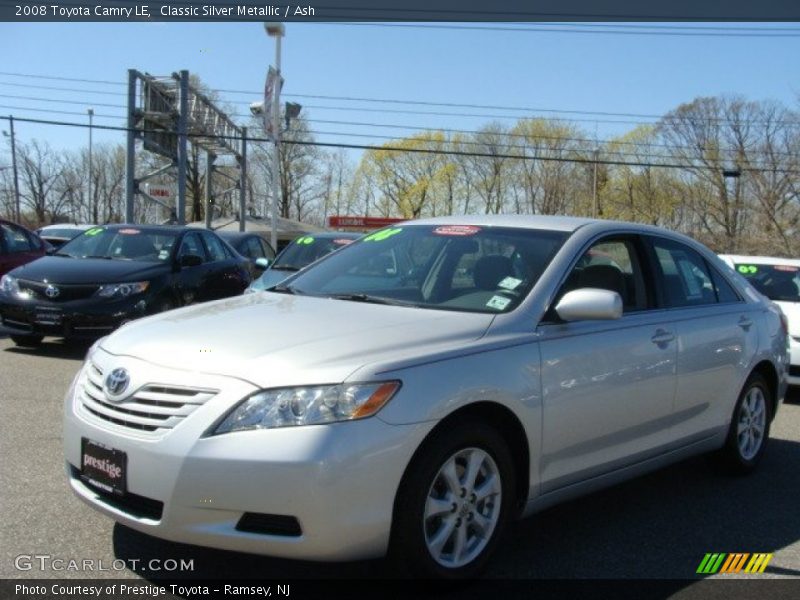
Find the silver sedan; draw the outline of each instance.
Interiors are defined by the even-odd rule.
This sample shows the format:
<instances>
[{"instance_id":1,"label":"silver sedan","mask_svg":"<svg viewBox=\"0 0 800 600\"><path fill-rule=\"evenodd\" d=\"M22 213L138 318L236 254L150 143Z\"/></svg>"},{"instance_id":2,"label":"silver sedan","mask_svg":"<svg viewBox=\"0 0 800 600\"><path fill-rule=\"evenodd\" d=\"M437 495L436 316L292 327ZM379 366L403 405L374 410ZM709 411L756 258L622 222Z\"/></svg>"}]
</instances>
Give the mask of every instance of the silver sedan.
<instances>
[{"instance_id":1,"label":"silver sedan","mask_svg":"<svg viewBox=\"0 0 800 600\"><path fill-rule=\"evenodd\" d=\"M390 555L405 569L431 577L469 577L480 573L511 521L559 502L699 453L715 453L724 469L744 474L756 467L765 452L771 423L787 390L787 324L780 311L705 247L683 236L653 227L581 219L509 216L467 216L407 222L366 236L266 292L176 310L133 322L94 345L65 398L64 437L67 475L77 497L131 528L175 541L290 558L341 560Z\"/></svg>"}]
</instances>

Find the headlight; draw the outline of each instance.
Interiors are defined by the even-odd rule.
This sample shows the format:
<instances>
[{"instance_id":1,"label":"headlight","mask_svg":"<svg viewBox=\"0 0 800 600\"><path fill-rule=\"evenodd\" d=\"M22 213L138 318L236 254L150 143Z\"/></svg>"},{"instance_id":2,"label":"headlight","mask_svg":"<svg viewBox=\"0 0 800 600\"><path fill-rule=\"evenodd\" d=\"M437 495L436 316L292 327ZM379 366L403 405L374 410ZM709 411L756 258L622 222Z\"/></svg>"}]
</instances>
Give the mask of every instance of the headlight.
<instances>
[{"instance_id":1,"label":"headlight","mask_svg":"<svg viewBox=\"0 0 800 600\"><path fill-rule=\"evenodd\" d=\"M106 298L117 297L128 297L128 296L144 292L150 286L148 281L143 282L136 282L112 284L103 285L98 289L97 294L98 296Z\"/></svg>"},{"instance_id":2,"label":"headlight","mask_svg":"<svg viewBox=\"0 0 800 600\"><path fill-rule=\"evenodd\" d=\"M2 276L0 280L0 290L6 293L11 294L20 294L20 289L16 278L7 274Z\"/></svg>"},{"instance_id":3,"label":"headlight","mask_svg":"<svg viewBox=\"0 0 800 600\"><path fill-rule=\"evenodd\" d=\"M374 415L391 399L401 386L399 381L373 383L289 388L262 391L251 396L234 408L214 430L213 435L251 429L273 428L327 423L365 418Z\"/></svg>"}]
</instances>

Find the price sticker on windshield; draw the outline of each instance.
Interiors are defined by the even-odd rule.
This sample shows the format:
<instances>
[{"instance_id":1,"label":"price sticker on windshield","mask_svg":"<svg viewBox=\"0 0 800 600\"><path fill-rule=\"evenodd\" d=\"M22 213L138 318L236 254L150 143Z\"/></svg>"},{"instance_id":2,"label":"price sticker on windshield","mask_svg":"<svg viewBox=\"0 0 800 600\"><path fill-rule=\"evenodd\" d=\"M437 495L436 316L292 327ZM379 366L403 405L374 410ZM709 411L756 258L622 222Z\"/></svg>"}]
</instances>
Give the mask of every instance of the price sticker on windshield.
<instances>
[{"instance_id":1,"label":"price sticker on windshield","mask_svg":"<svg viewBox=\"0 0 800 600\"><path fill-rule=\"evenodd\" d=\"M746 275L750 275L754 274L758 272L758 267L754 265L738 265L737 269L739 273Z\"/></svg>"},{"instance_id":2,"label":"price sticker on windshield","mask_svg":"<svg viewBox=\"0 0 800 600\"><path fill-rule=\"evenodd\" d=\"M434 229L433 233L437 235L450 236L471 236L477 234L480 230L480 228L475 226L461 225L452 225L448 226L441 226Z\"/></svg>"}]
</instances>

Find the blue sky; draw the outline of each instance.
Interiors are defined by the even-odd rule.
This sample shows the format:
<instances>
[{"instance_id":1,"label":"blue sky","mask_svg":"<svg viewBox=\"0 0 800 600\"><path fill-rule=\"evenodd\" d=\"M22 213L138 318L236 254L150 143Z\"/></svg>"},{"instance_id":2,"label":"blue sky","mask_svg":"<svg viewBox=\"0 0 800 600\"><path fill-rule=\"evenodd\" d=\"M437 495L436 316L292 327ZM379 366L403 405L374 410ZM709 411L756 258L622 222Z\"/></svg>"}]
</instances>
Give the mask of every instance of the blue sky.
<instances>
[{"instance_id":1,"label":"blue sky","mask_svg":"<svg viewBox=\"0 0 800 600\"><path fill-rule=\"evenodd\" d=\"M559 110L659 115L701 95L739 94L754 100L772 99L800 109L799 37L734 37L727 35L680 36L481 30L488 24L454 25L457 29L363 25L288 23L283 48L284 98L302 103L315 131L394 136L412 132L387 125L474 130L494 119L509 123L522 116L559 116L549 113L392 104L300 98L296 94L392 99ZM257 23L1 23L0 36L0 114L86 123L86 108L94 107L96 124L123 125L126 74L128 67L160 75L187 68L214 89L250 92L220 94L243 115L263 88L266 67L274 58L274 43ZM44 139L56 148L77 149L86 145L88 134L82 129L20 123L16 125L19 140ZM636 124L603 122L627 118L587 114L560 114L563 119L577 119L587 135L601 139L632 129ZM383 143L383 139L326 134L317 136L320 141L355 143ZM95 142L124 142L123 133L95 132ZM108 85L35 78L31 75L118 82ZM769 26L749 23L731 26L755 28L794 27L793 36L800 36L797 24ZM392 113L383 110L461 113L453 116ZM703 23L707 33L726 33L725 26ZM363 122L382 126L323 123L318 121ZM80 91L50 90L30 86L68 88ZM79 113L75 115L40 112L53 110ZM533 30L543 26L533 24L521 26ZM562 28L581 29L583 25L566 25Z\"/></svg>"}]
</instances>

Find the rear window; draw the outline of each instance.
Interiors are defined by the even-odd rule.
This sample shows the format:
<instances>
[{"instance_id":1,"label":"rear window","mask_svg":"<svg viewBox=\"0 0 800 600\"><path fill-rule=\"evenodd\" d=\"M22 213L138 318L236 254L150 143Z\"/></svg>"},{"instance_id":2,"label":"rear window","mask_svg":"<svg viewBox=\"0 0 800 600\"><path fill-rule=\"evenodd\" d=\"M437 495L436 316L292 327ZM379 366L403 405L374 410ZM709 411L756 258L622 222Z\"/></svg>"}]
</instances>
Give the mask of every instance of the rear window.
<instances>
[{"instance_id":1,"label":"rear window","mask_svg":"<svg viewBox=\"0 0 800 600\"><path fill-rule=\"evenodd\" d=\"M734 264L734 269L741 275L758 291L770 299L777 301L800 302L800 267L790 265L772 264L756 264L743 262Z\"/></svg>"}]
</instances>

